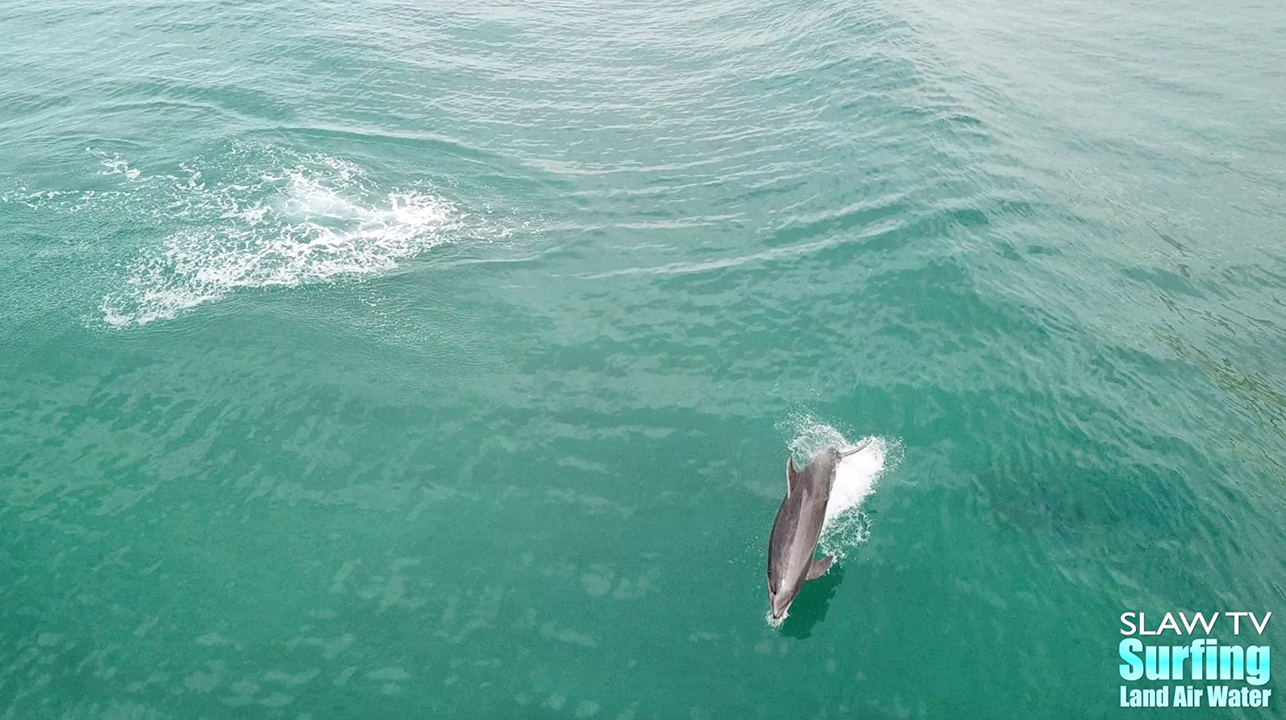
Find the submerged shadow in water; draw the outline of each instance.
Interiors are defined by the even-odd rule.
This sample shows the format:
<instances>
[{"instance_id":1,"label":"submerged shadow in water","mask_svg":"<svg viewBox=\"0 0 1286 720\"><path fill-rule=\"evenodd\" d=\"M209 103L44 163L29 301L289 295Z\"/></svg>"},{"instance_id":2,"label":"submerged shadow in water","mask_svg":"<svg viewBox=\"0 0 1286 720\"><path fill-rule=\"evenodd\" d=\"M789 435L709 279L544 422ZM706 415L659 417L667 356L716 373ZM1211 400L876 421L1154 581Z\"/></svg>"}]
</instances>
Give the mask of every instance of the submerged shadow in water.
<instances>
[{"instance_id":1,"label":"submerged shadow in water","mask_svg":"<svg viewBox=\"0 0 1286 720\"><path fill-rule=\"evenodd\" d=\"M804 584L791 606L788 616L782 625L781 632L786 636L802 639L808 638L814 626L825 618L830 602L843 579L844 571L843 566L835 565L822 577Z\"/></svg>"}]
</instances>

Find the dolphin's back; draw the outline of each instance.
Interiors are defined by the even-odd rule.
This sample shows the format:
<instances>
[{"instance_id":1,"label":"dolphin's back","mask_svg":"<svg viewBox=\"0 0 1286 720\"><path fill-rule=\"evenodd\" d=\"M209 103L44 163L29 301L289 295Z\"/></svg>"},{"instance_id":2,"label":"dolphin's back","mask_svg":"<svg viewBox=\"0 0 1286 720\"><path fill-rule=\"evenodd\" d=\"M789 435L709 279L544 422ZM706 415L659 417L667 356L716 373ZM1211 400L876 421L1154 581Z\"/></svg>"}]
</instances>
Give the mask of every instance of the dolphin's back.
<instances>
[{"instance_id":1,"label":"dolphin's back","mask_svg":"<svg viewBox=\"0 0 1286 720\"><path fill-rule=\"evenodd\" d=\"M784 578L792 576L789 572L791 546L795 543L799 522L801 503L799 494L793 494L785 499L775 518L770 537L768 573L769 587L778 592L782 587Z\"/></svg>"},{"instance_id":2,"label":"dolphin's back","mask_svg":"<svg viewBox=\"0 0 1286 720\"><path fill-rule=\"evenodd\" d=\"M826 507L834 481L837 466L841 456L837 450L828 447L813 458L795 477L775 519L770 537L768 575L769 587L779 592L788 583L801 584L809 569L824 522Z\"/></svg>"}]
</instances>

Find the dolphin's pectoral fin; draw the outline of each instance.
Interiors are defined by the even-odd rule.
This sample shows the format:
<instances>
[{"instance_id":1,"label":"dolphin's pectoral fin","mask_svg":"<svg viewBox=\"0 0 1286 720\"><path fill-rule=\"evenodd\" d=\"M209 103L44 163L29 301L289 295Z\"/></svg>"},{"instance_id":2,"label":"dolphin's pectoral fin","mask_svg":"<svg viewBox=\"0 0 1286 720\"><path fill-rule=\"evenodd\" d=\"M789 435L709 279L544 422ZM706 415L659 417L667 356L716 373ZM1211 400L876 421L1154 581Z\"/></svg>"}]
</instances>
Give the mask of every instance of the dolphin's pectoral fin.
<instances>
[{"instance_id":1,"label":"dolphin's pectoral fin","mask_svg":"<svg viewBox=\"0 0 1286 720\"><path fill-rule=\"evenodd\" d=\"M829 555L822 559L812 562L809 568L806 579L811 581L825 574L834 560L834 556Z\"/></svg>"},{"instance_id":2,"label":"dolphin's pectoral fin","mask_svg":"<svg viewBox=\"0 0 1286 720\"><path fill-rule=\"evenodd\" d=\"M788 481L787 496L788 498L793 491L800 475L799 471L794 467L793 460L793 456L788 456L787 467L787 477Z\"/></svg>"}]
</instances>

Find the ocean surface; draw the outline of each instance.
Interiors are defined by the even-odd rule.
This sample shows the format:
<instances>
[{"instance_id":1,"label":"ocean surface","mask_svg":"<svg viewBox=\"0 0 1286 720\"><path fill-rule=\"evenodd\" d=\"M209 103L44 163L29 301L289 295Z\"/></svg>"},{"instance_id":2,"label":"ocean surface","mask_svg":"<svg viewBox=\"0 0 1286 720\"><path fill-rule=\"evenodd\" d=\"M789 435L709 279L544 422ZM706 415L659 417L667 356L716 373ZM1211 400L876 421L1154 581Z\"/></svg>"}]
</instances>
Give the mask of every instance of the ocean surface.
<instances>
[{"instance_id":1,"label":"ocean surface","mask_svg":"<svg viewBox=\"0 0 1286 720\"><path fill-rule=\"evenodd\" d=\"M1219 636L1285 651L1286 469L1286 10L1277 2L902 0L513 2L8 0L0 15L0 719L440 718L1153 718L1118 706L1120 613L1273 611L1265 637ZM875 439L846 469L823 547L842 556L826 576L807 585L780 628L767 622L766 538L785 489L785 458ZM1187 717L1281 717L1283 697L1268 710L1169 710Z\"/></svg>"}]
</instances>

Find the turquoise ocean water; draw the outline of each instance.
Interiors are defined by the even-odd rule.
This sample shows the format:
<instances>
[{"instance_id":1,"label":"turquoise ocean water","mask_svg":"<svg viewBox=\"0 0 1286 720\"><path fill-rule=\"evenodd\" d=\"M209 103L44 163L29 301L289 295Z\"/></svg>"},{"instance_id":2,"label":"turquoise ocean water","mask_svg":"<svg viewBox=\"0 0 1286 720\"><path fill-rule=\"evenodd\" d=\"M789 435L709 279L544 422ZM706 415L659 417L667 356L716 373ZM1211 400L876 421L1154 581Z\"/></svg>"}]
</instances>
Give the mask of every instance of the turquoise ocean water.
<instances>
[{"instance_id":1,"label":"turquoise ocean water","mask_svg":"<svg viewBox=\"0 0 1286 720\"><path fill-rule=\"evenodd\" d=\"M420 3L375 0L170 2L56 0L0 4L0 718L1152 718L1118 707L1121 612L1286 611L1286 15L1279 3L746 0ZM825 540L843 558L802 593L781 628L766 623L765 553L788 453L878 438L850 480L851 502ZM1270 710L1188 711L1185 717L1281 717L1279 698ZM1281 652L1283 616L1261 638Z\"/></svg>"}]
</instances>

